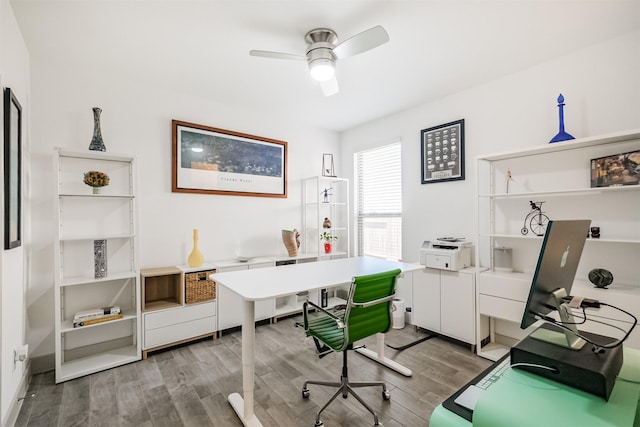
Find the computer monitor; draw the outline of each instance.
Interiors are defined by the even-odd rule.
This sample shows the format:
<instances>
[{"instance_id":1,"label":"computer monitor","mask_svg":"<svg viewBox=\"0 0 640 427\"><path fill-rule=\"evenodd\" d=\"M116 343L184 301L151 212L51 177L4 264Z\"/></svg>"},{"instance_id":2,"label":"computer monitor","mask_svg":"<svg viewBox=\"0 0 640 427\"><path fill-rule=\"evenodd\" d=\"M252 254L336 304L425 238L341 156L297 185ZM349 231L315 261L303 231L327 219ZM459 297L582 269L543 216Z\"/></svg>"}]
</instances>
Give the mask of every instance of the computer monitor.
<instances>
[{"instance_id":1,"label":"computer monitor","mask_svg":"<svg viewBox=\"0 0 640 427\"><path fill-rule=\"evenodd\" d=\"M553 311L558 311L561 323L570 330L563 328L539 328L530 335L533 338L573 349L578 351L586 342L579 337L570 308L563 298L570 295L576 272L589 230L591 220L559 220L548 222L538 259L529 294L520 326L524 329L530 326L543 316L547 315Z\"/></svg>"}]
</instances>

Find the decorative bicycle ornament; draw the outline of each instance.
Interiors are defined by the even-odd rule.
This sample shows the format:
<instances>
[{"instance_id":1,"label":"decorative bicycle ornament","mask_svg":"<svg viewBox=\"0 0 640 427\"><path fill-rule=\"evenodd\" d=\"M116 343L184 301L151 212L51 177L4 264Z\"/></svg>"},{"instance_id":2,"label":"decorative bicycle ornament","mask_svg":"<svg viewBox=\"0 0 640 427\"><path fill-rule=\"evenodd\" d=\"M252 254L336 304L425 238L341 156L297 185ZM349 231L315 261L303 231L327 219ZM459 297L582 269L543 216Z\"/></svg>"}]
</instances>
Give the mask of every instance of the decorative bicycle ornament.
<instances>
[{"instance_id":1,"label":"decorative bicycle ornament","mask_svg":"<svg viewBox=\"0 0 640 427\"><path fill-rule=\"evenodd\" d=\"M526 216L523 223L523 227L521 230L521 235L528 235L529 230L537 236L543 236L545 233L547 224L549 221L549 217L545 215L541 208L544 201L538 202L529 201L531 208L531 210Z\"/></svg>"}]
</instances>

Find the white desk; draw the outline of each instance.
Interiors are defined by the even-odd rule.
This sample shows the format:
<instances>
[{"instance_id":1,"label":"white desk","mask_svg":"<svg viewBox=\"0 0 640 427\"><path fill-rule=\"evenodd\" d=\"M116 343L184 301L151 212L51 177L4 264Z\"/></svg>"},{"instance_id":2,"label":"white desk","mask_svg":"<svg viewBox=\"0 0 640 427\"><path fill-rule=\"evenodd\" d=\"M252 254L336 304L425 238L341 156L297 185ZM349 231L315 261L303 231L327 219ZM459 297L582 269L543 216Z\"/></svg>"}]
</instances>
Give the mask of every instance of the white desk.
<instances>
[{"instance_id":1,"label":"white desk","mask_svg":"<svg viewBox=\"0 0 640 427\"><path fill-rule=\"evenodd\" d=\"M299 264L214 274L211 279L241 296L244 301L244 312L242 328L242 358L243 380L243 397L238 393L229 394L228 400L245 426L263 426L254 414L254 375L255 353L255 301L278 297L350 283L353 277L386 271L398 268L405 272L423 269L421 265L396 262L364 257L356 257ZM381 363L393 362L379 354L384 346L383 334L378 334L378 354L372 352L368 356Z\"/></svg>"}]
</instances>

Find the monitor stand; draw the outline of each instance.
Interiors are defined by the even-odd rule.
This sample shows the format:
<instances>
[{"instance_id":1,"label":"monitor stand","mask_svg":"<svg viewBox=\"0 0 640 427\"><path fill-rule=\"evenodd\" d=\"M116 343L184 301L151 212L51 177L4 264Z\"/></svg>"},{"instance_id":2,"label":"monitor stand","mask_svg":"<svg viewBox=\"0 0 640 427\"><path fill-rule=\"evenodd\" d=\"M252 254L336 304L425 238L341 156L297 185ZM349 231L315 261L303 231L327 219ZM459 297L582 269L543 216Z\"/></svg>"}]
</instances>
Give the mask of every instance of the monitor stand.
<instances>
[{"instance_id":1,"label":"monitor stand","mask_svg":"<svg viewBox=\"0 0 640 427\"><path fill-rule=\"evenodd\" d=\"M532 338L578 351L584 347L586 341L579 337L574 317L568 304L563 302L563 298L568 297L565 288L558 288L552 294L552 300L560 318L560 323L564 325L567 329L557 327L552 329L544 328L538 328L528 336Z\"/></svg>"}]
</instances>

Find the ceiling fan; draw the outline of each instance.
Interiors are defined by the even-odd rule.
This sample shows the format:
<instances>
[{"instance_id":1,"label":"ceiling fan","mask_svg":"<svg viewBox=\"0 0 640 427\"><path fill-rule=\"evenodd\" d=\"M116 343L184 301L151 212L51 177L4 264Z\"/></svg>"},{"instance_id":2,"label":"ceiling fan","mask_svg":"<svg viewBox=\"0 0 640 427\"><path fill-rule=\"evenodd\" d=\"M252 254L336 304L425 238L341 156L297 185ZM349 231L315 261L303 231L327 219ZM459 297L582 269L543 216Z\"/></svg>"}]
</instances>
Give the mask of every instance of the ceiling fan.
<instances>
[{"instance_id":1,"label":"ceiling fan","mask_svg":"<svg viewBox=\"0 0 640 427\"><path fill-rule=\"evenodd\" d=\"M335 76L335 67L337 59L347 58L368 51L389 41L389 37L385 29L381 26L376 26L353 36L339 44L337 35L333 30L325 28L317 28L310 31L304 36L307 44L305 55L258 50L250 50L250 56L295 60L306 60L309 66L311 77L315 80L320 82L322 90L325 96L329 96L338 92L338 85Z\"/></svg>"}]
</instances>

